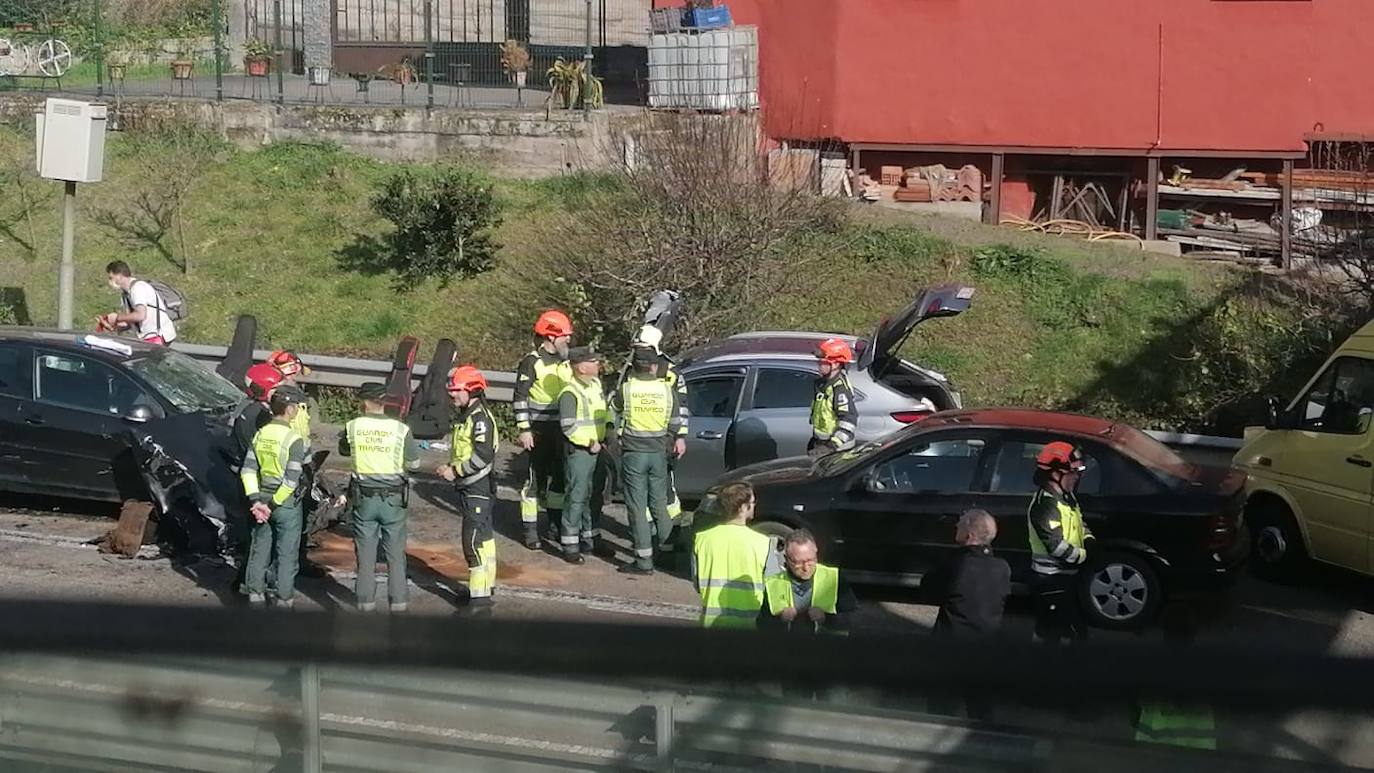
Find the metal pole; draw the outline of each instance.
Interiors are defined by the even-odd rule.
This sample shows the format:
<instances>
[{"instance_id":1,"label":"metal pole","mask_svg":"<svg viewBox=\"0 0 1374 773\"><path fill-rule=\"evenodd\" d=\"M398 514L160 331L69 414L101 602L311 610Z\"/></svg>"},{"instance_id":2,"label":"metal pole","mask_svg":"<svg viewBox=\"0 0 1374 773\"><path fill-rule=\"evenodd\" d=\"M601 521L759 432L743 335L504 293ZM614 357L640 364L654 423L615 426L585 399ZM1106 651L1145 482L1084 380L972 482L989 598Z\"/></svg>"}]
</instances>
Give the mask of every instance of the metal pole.
<instances>
[{"instance_id":1,"label":"metal pole","mask_svg":"<svg viewBox=\"0 0 1374 773\"><path fill-rule=\"evenodd\" d=\"M432 15L433 11L431 0L425 0L425 28L426 46L425 57L427 92L427 109L432 109L434 105L434 61L435 57L434 50Z\"/></svg>"},{"instance_id":2,"label":"metal pole","mask_svg":"<svg viewBox=\"0 0 1374 773\"><path fill-rule=\"evenodd\" d=\"M585 6L586 12L585 29L584 76L585 80L582 92L584 115L590 116L591 105L587 97L587 91L586 84L590 82L592 75L592 61L593 57L592 44L592 0L585 0Z\"/></svg>"},{"instance_id":3,"label":"metal pole","mask_svg":"<svg viewBox=\"0 0 1374 773\"><path fill-rule=\"evenodd\" d=\"M58 328L65 330L73 329L74 307L74 241L76 210L76 200L77 182L67 181L65 185L62 253L59 274L58 317Z\"/></svg>"},{"instance_id":4,"label":"metal pole","mask_svg":"<svg viewBox=\"0 0 1374 773\"><path fill-rule=\"evenodd\" d=\"M1294 163L1292 159L1285 159L1282 166L1281 223L1281 248L1280 261L1282 269L1287 270L1292 269L1292 250L1293 178Z\"/></svg>"},{"instance_id":5,"label":"metal pole","mask_svg":"<svg viewBox=\"0 0 1374 773\"><path fill-rule=\"evenodd\" d=\"M220 0L211 0L212 22L214 28L214 65L216 88L216 101L223 101L223 29L224 25L223 10Z\"/></svg>"},{"instance_id":6,"label":"metal pole","mask_svg":"<svg viewBox=\"0 0 1374 773\"><path fill-rule=\"evenodd\" d=\"M96 72L97 90L96 94L97 98L102 97L104 81L103 76L104 65L103 48L105 42L102 37L101 21L102 11L102 4L99 0L94 3L93 36L95 42L94 53Z\"/></svg>"},{"instance_id":7,"label":"metal pole","mask_svg":"<svg viewBox=\"0 0 1374 773\"><path fill-rule=\"evenodd\" d=\"M302 719L304 727L303 740L303 773L322 773L322 759L319 696L320 688L318 666L312 663L301 667L301 679Z\"/></svg>"},{"instance_id":8,"label":"metal pole","mask_svg":"<svg viewBox=\"0 0 1374 773\"><path fill-rule=\"evenodd\" d=\"M1160 165L1160 157L1152 156L1147 159L1147 178L1146 219L1144 233L1146 241L1155 241L1158 236L1158 205L1159 201L1158 188Z\"/></svg>"},{"instance_id":9,"label":"metal pole","mask_svg":"<svg viewBox=\"0 0 1374 773\"><path fill-rule=\"evenodd\" d=\"M284 104L284 93L283 70L284 56L281 26L282 20L281 0L274 0L275 34L277 85L277 98L278 104Z\"/></svg>"}]
</instances>

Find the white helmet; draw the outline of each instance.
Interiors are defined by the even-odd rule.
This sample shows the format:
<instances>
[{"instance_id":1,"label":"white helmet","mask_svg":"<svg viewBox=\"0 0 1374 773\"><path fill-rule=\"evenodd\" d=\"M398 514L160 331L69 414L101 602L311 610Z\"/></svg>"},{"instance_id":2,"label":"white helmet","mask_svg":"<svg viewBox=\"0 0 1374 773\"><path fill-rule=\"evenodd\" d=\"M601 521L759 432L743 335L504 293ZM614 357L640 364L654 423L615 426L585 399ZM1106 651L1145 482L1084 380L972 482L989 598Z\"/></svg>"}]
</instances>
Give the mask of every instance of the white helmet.
<instances>
[{"instance_id":1,"label":"white helmet","mask_svg":"<svg viewBox=\"0 0 1374 773\"><path fill-rule=\"evenodd\" d=\"M659 345L662 339L663 335L662 331L653 325L644 325L639 330L636 336L635 343L637 345L652 347L655 351L659 351Z\"/></svg>"}]
</instances>

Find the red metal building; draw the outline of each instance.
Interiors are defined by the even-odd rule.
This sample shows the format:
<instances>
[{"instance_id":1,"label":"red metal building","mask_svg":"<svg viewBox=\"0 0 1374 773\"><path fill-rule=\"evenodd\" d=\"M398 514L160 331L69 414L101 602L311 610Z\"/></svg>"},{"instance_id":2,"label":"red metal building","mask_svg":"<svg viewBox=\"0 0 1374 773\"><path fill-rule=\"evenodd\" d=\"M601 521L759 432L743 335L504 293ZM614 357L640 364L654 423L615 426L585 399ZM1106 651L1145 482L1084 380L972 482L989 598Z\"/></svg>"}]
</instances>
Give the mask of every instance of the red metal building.
<instances>
[{"instance_id":1,"label":"red metal building","mask_svg":"<svg viewBox=\"0 0 1374 773\"><path fill-rule=\"evenodd\" d=\"M1307 154L1307 140L1374 137L1374 70L1368 64L1374 52L1374 3L1369 0L728 0L735 23L759 25L761 99L770 136L778 139L839 141L848 147L856 166L872 166L888 155L916 152L977 155L993 180L1035 156L1099 156L1140 165L1138 176L1153 184L1161 159L1236 158L1287 167Z\"/></svg>"}]
</instances>

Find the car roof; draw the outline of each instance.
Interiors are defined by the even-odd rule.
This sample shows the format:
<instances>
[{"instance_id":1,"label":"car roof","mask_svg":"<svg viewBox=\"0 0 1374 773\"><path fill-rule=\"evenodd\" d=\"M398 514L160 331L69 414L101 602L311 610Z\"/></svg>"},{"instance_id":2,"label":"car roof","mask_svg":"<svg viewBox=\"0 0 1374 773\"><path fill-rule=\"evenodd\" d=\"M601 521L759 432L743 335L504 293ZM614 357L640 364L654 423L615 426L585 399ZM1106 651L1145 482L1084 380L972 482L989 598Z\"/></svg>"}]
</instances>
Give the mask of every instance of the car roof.
<instances>
[{"instance_id":1,"label":"car roof","mask_svg":"<svg viewBox=\"0 0 1374 773\"><path fill-rule=\"evenodd\" d=\"M924 431L944 427L966 427L1032 430L1054 432L1083 437L1094 437L1110 443L1118 427L1125 429L1130 427L1108 419L1071 413L1012 408L992 408L988 409L959 410L940 412L912 426Z\"/></svg>"},{"instance_id":2,"label":"car roof","mask_svg":"<svg viewBox=\"0 0 1374 773\"><path fill-rule=\"evenodd\" d=\"M753 358L763 356L779 358L814 359L816 345L825 338L835 337L844 341L852 347L859 347L860 339L853 335L802 331L758 331L739 334L698 346L682 354L679 359L684 366L719 360Z\"/></svg>"},{"instance_id":3,"label":"car roof","mask_svg":"<svg viewBox=\"0 0 1374 773\"><path fill-rule=\"evenodd\" d=\"M159 351L162 347L127 337L83 333L78 331L18 326L0 326L0 342L18 342L41 345L81 353L119 366L130 360ZM95 346L89 346L81 343L79 339L87 335L97 339L116 342L128 347L134 352L128 356Z\"/></svg>"}]
</instances>

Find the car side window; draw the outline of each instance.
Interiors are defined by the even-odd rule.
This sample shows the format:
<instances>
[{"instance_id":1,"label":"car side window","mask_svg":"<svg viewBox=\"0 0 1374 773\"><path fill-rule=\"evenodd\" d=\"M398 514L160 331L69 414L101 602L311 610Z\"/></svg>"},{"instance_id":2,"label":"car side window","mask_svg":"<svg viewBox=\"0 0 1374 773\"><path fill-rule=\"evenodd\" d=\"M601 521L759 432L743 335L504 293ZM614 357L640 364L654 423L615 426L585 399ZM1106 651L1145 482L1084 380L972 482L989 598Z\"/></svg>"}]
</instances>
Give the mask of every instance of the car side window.
<instances>
[{"instance_id":1,"label":"car side window","mask_svg":"<svg viewBox=\"0 0 1374 773\"><path fill-rule=\"evenodd\" d=\"M718 374L688 380L688 405L692 417L727 418L734 418L743 382L743 374Z\"/></svg>"},{"instance_id":2,"label":"car side window","mask_svg":"<svg viewBox=\"0 0 1374 773\"><path fill-rule=\"evenodd\" d=\"M1049 440L1007 440L1000 445L993 468L989 488L990 493L1011 494L1031 494L1037 490L1034 478L1037 457ZM1102 466L1091 449L1083 448L1086 469L1081 478L1077 490L1079 494L1094 495L1101 492Z\"/></svg>"},{"instance_id":3,"label":"car side window","mask_svg":"<svg viewBox=\"0 0 1374 773\"><path fill-rule=\"evenodd\" d=\"M810 407L815 397L815 384L818 374L809 371L794 369L761 367L757 370L753 399L753 409L797 408Z\"/></svg>"},{"instance_id":4,"label":"car side window","mask_svg":"<svg viewBox=\"0 0 1374 773\"><path fill-rule=\"evenodd\" d=\"M125 415L136 405L153 403L134 382L103 363L63 354L41 353L35 359L35 399L43 403L112 415Z\"/></svg>"},{"instance_id":5,"label":"car side window","mask_svg":"<svg viewBox=\"0 0 1374 773\"><path fill-rule=\"evenodd\" d=\"M0 395L27 399L28 395L23 378L23 350L15 346L0 346Z\"/></svg>"},{"instance_id":6,"label":"car side window","mask_svg":"<svg viewBox=\"0 0 1374 773\"><path fill-rule=\"evenodd\" d=\"M985 444L981 438L952 438L923 443L909 449L904 453L875 466L871 480L871 490L881 493L961 493L971 490Z\"/></svg>"},{"instance_id":7,"label":"car side window","mask_svg":"<svg viewBox=\"0 0 1374 773\"><path fill-rule=\"evenodd\" d=\"M1337 434L1365 434L1369 429L1374 410L1374 361L1352 357L1343 357L1334 361L1298 404L1300 428L1309 431Z\"/></svg>"}]
</instances>

